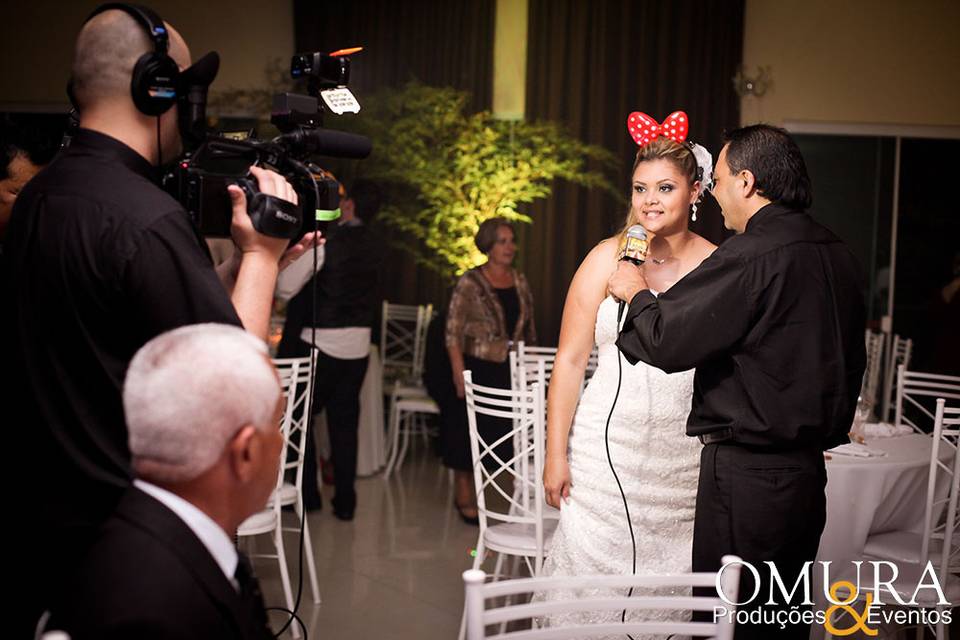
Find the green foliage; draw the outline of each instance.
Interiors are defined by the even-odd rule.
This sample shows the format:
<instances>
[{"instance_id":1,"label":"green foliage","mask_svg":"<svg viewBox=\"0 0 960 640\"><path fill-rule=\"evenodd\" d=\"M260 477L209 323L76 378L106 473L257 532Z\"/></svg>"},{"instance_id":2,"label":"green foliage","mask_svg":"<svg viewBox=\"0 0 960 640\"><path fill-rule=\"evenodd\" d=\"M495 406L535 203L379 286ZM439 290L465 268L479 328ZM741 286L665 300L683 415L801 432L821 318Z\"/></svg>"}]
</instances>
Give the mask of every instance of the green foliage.
<instances>
[{"instance_id":1,"label":"green foliage","mask_svg":"<svg viewBox=\"0 0 960 640\"><path fill-rule=\"evenodd\" d=\"M472 114L464 113L469 94L452 89L431 87L413 82L398 90L386 91L363 100L363 109L357 118L350 118L354 129L373 138L375 152L358 166L359 174L385 184L391 196L380 214L380 221L402 232L408 242L403 245L419 262L451 278L485 261L472 242L481 222L499 215L512 221L530 223L532 219L518 210L519 205L549 196L554 179L560 178L591 188L600 188L621 197L606 175L617 164L612 154L600 147L588 145L572 137L554 122L499 121L488 111Z\"/></svg>"}]
</instances>

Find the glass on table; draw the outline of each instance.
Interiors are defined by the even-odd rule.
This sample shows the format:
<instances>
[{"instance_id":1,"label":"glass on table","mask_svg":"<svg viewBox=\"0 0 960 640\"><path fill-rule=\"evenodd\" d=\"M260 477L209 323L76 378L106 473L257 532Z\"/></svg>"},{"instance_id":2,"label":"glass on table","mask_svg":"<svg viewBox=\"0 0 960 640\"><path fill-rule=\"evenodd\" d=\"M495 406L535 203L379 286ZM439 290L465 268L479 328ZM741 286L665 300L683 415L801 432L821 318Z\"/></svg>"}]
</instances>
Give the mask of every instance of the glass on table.
<instances>
[{"instance_id":1,"label":"glass on table","mask_svg":"<svg viewBox=\"0 0 960 640\"><path fill-rule=\"evenodd\" d=\"M852 442L863 444L865 441L865 425L872 419L873 403L861 395L858 399L855 411L854 418L849 435Z\"/></svg>"}]
</instances>

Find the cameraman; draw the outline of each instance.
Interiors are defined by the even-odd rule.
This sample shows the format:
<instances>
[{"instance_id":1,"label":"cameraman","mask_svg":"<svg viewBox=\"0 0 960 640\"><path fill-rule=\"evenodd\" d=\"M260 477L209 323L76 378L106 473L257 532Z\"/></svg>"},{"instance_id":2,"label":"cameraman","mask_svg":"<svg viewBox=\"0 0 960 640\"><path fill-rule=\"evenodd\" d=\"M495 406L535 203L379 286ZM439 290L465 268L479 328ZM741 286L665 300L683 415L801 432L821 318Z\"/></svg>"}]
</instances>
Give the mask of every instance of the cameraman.
<instances>
[{"instance_id":1,"label":"cameraman","mask_svg":"<svg viewBox=\"0 0 960 640\"><path fill-rule=\"evenodd\" d=\"M231 186L232 234L238 251L216 272L205 247L182 206L157 185L158 166L175 159L181 150L176 103L158 115L148 115L134 100L133 71L143 55L164 53L151 31L169 39L168 54L191 83L210 82L214 77L192 77L190 52L180 34L149 11L128 6L95 11L76 39L72 87L80 114L80 127L69 148L26 186L17 199L4 246L10 279L3 311L10 325L4 333L12 386L7 406L28 418L9 429L15 439L13 455L31 460L30 476L8 486L16 486L31 572L23 580L29 602L20 611L29 625L49 602L51 586L76 562L131 480L130 457L120 391L130 358L151 338L181 325L212 322L240 325L262 339L267 334L274 284L281 264L292 261L314 243L313 235L286 253L287 241L261 235L252 227L242 190ZM261 191L296 203L295 191L279 174L251 167ZM157 404L178 402L177 398L157 397ZM222 390L209 388L212 401Z\"/></svg>"}]
</instances>

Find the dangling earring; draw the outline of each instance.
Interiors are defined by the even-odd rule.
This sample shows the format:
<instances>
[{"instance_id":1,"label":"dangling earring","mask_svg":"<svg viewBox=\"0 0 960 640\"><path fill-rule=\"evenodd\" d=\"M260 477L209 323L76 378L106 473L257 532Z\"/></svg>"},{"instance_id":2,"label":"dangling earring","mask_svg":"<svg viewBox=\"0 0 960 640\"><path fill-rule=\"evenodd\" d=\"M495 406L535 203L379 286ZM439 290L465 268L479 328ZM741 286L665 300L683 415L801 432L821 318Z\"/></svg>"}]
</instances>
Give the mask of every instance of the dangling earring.
<instances>
[{"instance_id":1,"label":"dangling earring","mask_svg":"<svg viewBox=\"0 0 960 640\"><path fill-rule=\"evenodd\" d=\"M691 220L695 222L697 219L696 213L697 211L697 203L693 203L691 206Z\"/></svg>"}]
</instances>

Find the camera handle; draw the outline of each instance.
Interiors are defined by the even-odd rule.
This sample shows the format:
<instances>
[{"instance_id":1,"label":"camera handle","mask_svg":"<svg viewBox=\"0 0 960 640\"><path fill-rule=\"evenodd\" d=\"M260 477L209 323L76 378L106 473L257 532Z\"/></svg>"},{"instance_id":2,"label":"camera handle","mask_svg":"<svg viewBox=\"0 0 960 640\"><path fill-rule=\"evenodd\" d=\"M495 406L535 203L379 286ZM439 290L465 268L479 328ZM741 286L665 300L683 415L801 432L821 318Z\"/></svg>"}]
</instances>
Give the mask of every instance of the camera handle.
<instances>
[{"instance_id":1,"label":"camera handle","mask_svg":"<svg viewBox=\"0 0 960 640\"><path fill-rule=\"evenodd\" d=\"M237 179L236 183L245 193L247 205L247 211L251 219L253 226L258 232L271 237L293 239L297 237L301 228L302 219L300 210L298 206L286 200L259 191L256 181L250 177Z\"/></svg>"}]
</instances>

